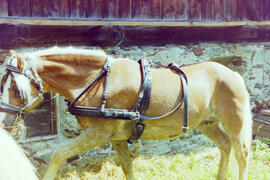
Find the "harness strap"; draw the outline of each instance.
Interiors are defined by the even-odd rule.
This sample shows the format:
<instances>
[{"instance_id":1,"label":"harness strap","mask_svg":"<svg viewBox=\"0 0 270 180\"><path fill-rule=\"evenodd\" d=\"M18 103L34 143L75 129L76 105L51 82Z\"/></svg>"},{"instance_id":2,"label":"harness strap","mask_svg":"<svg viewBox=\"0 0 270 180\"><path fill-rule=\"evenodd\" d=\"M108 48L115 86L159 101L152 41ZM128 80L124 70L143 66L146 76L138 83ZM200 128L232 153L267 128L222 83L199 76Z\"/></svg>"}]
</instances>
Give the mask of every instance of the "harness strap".
<instances>
[{"instance_id":1,"label":"harness strap","mask_svg":"<svg viewBox=\"0 0 270 180\"><path fill-rule=\"evenodd\" d=\"M108 93L108 92L109 76L111 71L112 63L112 61L111 60L107 60L106 65L105 63L104 70L105 68L107 72L106 75L105 84L103 96L101 108L101 112L104 112L105 107L107 99Z\"/></svg>"},{"instance_id":2,"label":"harness strap","mask_svg":"<svg viewBox=\"0 0 270 180\"><path fill-rule=\"evenodd\" d=\"M184 120L183 127L182 127L184 134L188 129L188 95L187 86L188 82L187 78L185 74L180 68L177 64L173 63L170 63L168 66L170 69L175 71L180 75L182 83L183 91L184 110Z\"/></svg>"},{"instance_id":3,"label":"harness strap","mask_svg":"<svg viewBox=\"0 0 270 180\"><path fill-rule=\"evenodd\" d=\"M128 139L128 143L134 143L139 139L143 132L145 125L143 122L144 119L140 117L142 117L142 116L148 108L150 100L151 92L152 81L152 77L150 71L150 65L148 61L144 59L140 60L139 61L139 62L141 66L142 77L142 81L143 81L141 90L140 90L136 104L133 110L135 112L139 112L140 115L138 120L137 121L133 121L133 135Z\"/></svg>"},{"instance_id":4,"label":"harness strap","mask_svg":"<svg viewBox=\"0 0 270 180\"><path fill-rule=\"evenodd\" d=\"M187 83L186 78L183 76L186 75L179 72L179 74L182 80L183 92L184 109L184 120L182 128L183 132L186 133L189 128L188 127L188 98Z\"/></svg>"},{"instance_id":5,"label":"harness strap","mask_svg":"<svg viewBox=\"0 0 270 180\"><path fill-rule=\"evenodd\" d=\"M78 98L75 98L73 102L69 104L69 108L72 107L74 107L75 103L81 98L81 96L85 94L93 85L107 73L110 71L112 64L112 62L110 58L108 58L107 61L104 66L101 72L95 80L91 83L90 84L87 88L82 91L77 97ZM108 97L105 97L104 99L103 97L103 101L105 99L105 101L104 105L105 107L106 99ZM105 87L109 87L108 86L106 81ZM105 90L106 92L106 89Z\"/></svg>"},{"instance_id":6,"label":"harness strap","mask_svg":"<svg viewBox=\"0 0 270 180\"><path fill-rule=\"evenodd\" d=\"M5 109L3 107L9 108L7 110L7 111L11 110L12 112L16 112L16 113L20 112L21 108L17 106L3 102L1 102L1 106L4 106L0 108L3 109Z\"/></svg>"}]
</instances>

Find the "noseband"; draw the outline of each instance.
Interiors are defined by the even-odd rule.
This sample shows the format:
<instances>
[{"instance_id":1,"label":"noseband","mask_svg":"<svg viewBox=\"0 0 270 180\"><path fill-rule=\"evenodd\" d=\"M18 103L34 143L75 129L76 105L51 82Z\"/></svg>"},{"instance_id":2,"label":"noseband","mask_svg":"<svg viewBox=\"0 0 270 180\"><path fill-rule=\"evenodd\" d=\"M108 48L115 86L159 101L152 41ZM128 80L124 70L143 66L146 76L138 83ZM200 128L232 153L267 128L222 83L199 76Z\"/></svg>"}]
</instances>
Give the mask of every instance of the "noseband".
<instances>
[{"instance_id":1,"label":"noseband","mask_svg":"<svg viewBox=\"0 0 270 180\"><path fill-rule=\"evenodd\" d=\"M10 64L6 66L6 73L2 79L0 91L1 89L1 93L3 93L4 87L4 85L3 85L7 79L8 79L9 75L14 78L14 75L11 73L16 73L24 76L30 80L35 87L36 89L40 91L34 98L27 103L25 103L22 107L18 107L18 106L3 102L1 102L0 111L1 112L3 112L13 114L18 114L23 112L34 104L38 99L42 98L43 90L42 92L43 87L42 83L36 71L36 69L31 66L27 68L26 68L24 72L21 71L16 67Z\"/></svg>"}]
</instances>

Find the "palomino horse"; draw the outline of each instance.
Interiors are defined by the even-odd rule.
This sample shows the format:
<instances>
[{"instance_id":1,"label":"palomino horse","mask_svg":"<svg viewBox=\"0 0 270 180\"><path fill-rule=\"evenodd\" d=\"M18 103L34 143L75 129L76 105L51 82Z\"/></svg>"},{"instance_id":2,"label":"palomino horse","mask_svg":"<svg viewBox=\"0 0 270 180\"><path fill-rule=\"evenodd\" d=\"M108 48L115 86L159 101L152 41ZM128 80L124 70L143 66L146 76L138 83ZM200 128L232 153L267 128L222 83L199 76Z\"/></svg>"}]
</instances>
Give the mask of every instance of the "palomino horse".
<instances>
[{"instance_id":1,"label":"palomino horse","mask_svg":"<svg viewBox=\"0 0 270 180\"><path fill-rule=\"evenodd\" d=\"M3 180L38 180L37 176L36 176L34 167L33 166L24 153L22 148L18 146L14 140L9 135L5 130L0 127L0 140L1 144L0 153L0 179Z\"/></svg>"},{"instance_id":2,"label":"palomino horse","mask_svg":"<svg viewBox=\"0 0 270 180\"><path fill-rule=\"evenodd\" d=\"M5 104L20 106L32 100L40 90L57 92L66 97L69 101L73 101L99 74L108 58L113 59L114 64L109 76L108 95L106 107L120 109L132 109L136 102L142 82L140 66L137 62L126 59L114 59L101 51L54 47L49 49L29 53L17 54L14 51L8 63L14 67L14 71L7 70L13 76L7 76L2 84L4 88L3 96L7 97ZM248 157L250 153L252 122L250 109L249 96L243 80L239 74L217 63L207 62L188 66L182 68L188 79L188 98L189 104L188 118L189 130L197 128L217 145L221 152L221 156L217 179L226 179L226 175L231 148L234 149L239 168L239 180L247 179L248 171ZM111 142L118 157L127 180L134 179L132 171L132 165L128 149L127 141L133 133L133 122L125 120L120 120L92 117L76 116L77 120L83 132L74 140L57 149L53 155L44 179L53 180L59 166L69 158L77 154L85 152L92 148ZM149 107L145 113L148 116L157 116L167 113L176 106L183 96L181 79L176 72L165 69L149 69L152 76L152 89ZM145 120L145 129L140 139L147 140L156 140L176 138L183 134L182 128L184 116L183 105L178 110L166 117L154 120ZM77 101L76 105L85 106L100 107L102 100L106 77L102 77ZM21 98L12 95L14 83L22 94ZM30 73L38 83L40 78L44 88L34 86L33 78L27 78ZM5 124L11 118L8 112Z\"/></svg>"}]
</instances>

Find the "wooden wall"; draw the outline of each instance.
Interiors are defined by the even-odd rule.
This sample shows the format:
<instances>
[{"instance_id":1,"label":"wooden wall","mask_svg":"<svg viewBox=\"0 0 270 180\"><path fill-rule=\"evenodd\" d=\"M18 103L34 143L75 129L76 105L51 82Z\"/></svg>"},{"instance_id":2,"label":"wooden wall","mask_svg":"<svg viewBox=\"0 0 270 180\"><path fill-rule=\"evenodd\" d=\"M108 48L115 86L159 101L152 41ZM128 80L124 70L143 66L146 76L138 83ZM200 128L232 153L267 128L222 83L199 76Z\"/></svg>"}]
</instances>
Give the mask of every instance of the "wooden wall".
<instances>
[{"instance_id":1,"label":"wooden wall","mask_svg":"<svg viewBox=\"0 0 270 180\"><path fill-rule=\"evenodd\" d=\"M122 45L151 45L180 44L194 42L210 41L231 42L241 42L245 41L260 42L270 41L270 0L0 0L0 48L8 49L18 47L35 46L68 45L114 46L122 39L124 39Z\"/></svg>"},{"instance_id":2,"label":"wooden wall","mask_svg":"<svg viewBox=\"0 0 270 180\"><path fill-rule=\"evenodd\" d=\"M171 21L265 21L270 20L270 0L0 0L0 17L33 18L66 19L111 20L118 19L132 21L140 20Z\"/></svg>"}]
</instances>

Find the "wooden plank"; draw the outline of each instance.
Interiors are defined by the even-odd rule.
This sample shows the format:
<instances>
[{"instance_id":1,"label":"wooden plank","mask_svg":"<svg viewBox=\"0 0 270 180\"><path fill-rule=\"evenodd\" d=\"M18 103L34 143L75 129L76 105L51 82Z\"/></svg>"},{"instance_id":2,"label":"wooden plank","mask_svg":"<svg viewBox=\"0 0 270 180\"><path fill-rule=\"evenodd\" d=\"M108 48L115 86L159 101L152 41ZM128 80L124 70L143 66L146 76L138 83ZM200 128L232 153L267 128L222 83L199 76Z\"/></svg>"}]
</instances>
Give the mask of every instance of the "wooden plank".
<instances>
[{"instance_id":1,"label":"wooden plank","mask_svg":"<svg viewBox=\"0 0 270 180\"><path fill-rule=\"evenodd\" d=\"M163 3L162 7L163 11L162 9L163 14L162 12L163 16L162 14L163 19L174 19L176 18L176 14L177 10L176 0L163 0L162 3Z\"/></svg>"},{"instance_id":2,"label":"wooden plank","mask_svg":"<svg viewBox=\"0 0 270 180\"><path fill-rule=\"evenodd\" d=\"M189 20L201 20L201 0L190 0L189 3L189 16L188 14Z\"/></svg>"},{"instance_id":3,"label":"wooden plank","mask_svg":"<svg viewBox=\"0 0 270 180\"><path fill-rule=\"evenodd\" d=\"M69 5L68 0L48 0L48 17L69 17Z\"/></svg>"},{"instance_id":4,"label":"wooden plank","mask_svg":"<svg viewBox=\"0 0 270 180\"><path fill-rule=\"evenodd\" d=\"M31 2L31 16L34 17L47 17L48 15L48 1L42 0L33 0L29 1Z\"/></svg>"},{"instance_id":5,"label":"wooden plank","mask_svg":"<svg viewBox=\"0 0 270 180\"><path fill-rule=\"evenodd\" d=\"M30 17L30 0L9 0L8 13L9 16L15 16L26 17Z\"/></svg>"},{"instance_id":6,"label":"wooden plank","mask_svg":"<svg viewBox=\"0 0 270 180\"><path fill-rule=\"evenodd\" d=\"M119 0L103 0L103 18L108 18L112 19L115 18L119 18Z\"/></svg>"},{"instance_id":7,"label":"wooden plank","mask_svg":"<svg viewBox=\"0 0 270 180\"><path fill-rule=\"evenodd\" d=\"M257 122L254 122L253 129L253 135L254 133L257 138L257 136L261 137L268 138L270 137L270 127L269 125L265 125L261 123Z\"/></svg>"},{"instance_id":8,"label":"wooden plank","mask_svg":"<svg viewBox=\"0 0 270 180\"><path fill-rule=\"evenodd\" d=\"M262 19L260 15L261 5L261 1L253 0L243 0L243 4L242 5L244 9L243 12L243 20L248 20L257 21L262 20ZM268 10L269 12L269 9Z\"/></svg>"},{"instance_id":9,"label":"wooden plank","mask_svg":"<svg viewBox=\"0 0 270 180\"><path fill-rule=\"evenodd\" d=\"M1 0L0 3L0 17L4 17L8 16L8 1L6 0Z\"/></svg>"},{"instance_id":10,"label":"wooden plank","mask_svg":"<svg viewBox=\"0 0 270 180\"><path fill-rule=\"evenodd\" d=\"M28 25L51 26L127 26L150 27L243 27L247 27L266 28L270 28L270 21L265 21L259 22L255 21L251 21L243 22L245 21L227 22L182 22L154 21L95 21L73 20L56 20L34 19L22 19L0 18L0 24L12 24L16 25L23 24Z\"/></svg>"},{"instance_id":11,"label":"wooden plank","mask_svg":"<svg viewBox=\"0 0 270 180\"><path fill-rule=\"evenodd\" d=\"M188 1L186 0L177 0L176 3L177 8L176 17L177 20L187 20L188 18Z\"/></svg>"},{"instance_id":12,"label":"wooden plank","mask_svg":"<svg viewBox=\"0 0 270 180\"><path fill-rule=\"evenodd\" d=\"M86 18L86 0L69 0L70 4L69 3L70 13L70 17L81 18Z\"/></svg>"},{"instance_id":13,"label":"wooden plank","mask_svg":"<svg viewBox=\"0 0 270 180\"><path fill-rule=\"evenodd\" d=\"M224 4L225 6L224 0L215 0L214 3L215 7L214 8L215 20L225 20L224 17Z\"/></svg>"},{"instance_id":14,"label":"wooden plank","mask_svg":"<svg viewBox=\"0 0 270 180\"><path fill-rule=\"evenodd\" d=\"M87 3L87 18L98 19L102 18L102 8L103 0L88 0Z\"/></svg>"},{"instance_id":15,"label":"wooden plank","mask_svg":"<svg viewBox=\"0 0 270 180\"><path fill-rule=\"evenodd\" d=\"M131 18L131 14L132 0L118 0L119 2L119 17L121 18L125 18L129 19Z\"/></svg>"},{"instance_id":16,"label":"wooden plank","mask_svg":"<svg viewBox=\"0 0 270 180\"><path fill-rule=\"evenodd\" d=\"M151 19L162 19L162 0L152 0L152 5L151 9L152 7L151 14Z\"/></svg>"},{"instance_id":17,"label":"wooden plank","mask_svg":"<svg viewBox=\"0 0 270 180\"><path fill-rule=\"evenodd\" d=\"M265 0L266 2L265 1L265 6L264 6L266 10L264 11L265 17L264 19L266 20L270 20L270 9L269 11L270 7L270 1L269 0Z\"/></svg>"},{"instance_id":18,"label":"wooden plank","mask_svg":"<svg viewBox=\"0 0 270 180\"><path fill-rule=\"evenodd\" d=\"M229 21L234 21L241 20L242 18L241 13L242 15L242 7L244 6L242 3L242 6L238 6L238 0L226 0L225 7L226 20Z\"/></svg>"},{"instance_id":19,"label":"wooden plank","mask_svg":"<svg viewBox=\"0 0 270 180\"><path fill-rule=\"evenodd\" d=\"M206 20L206 21L210 20L214 20L215 18L215 2L214 4L213 0L204 0L202 4L202 5L201 9L202 8L201 12L202 10L202 20Z\"/></svg>"},{"instance_id":20,"label":"wooden plank","mask_svg":"<svg viewBox=\"0 0 270 180\"><path fill-rule=\"evenodd\" d=\"M261 114L265 116L269 116L270 118L270 110L263 110L262 109Z\"/></svg>"},{"instance_id":21,"label":"wooden plank","mask_svg":"<svg viewBox=\"0 0 270 180\"><path fill-rule=\"evenodd\" d=\"M132 18L135 19L151 19L151 2L153 1L149 0L133 0L132 3Z\"/></svg>"},{"instance_id":22,"label":"wooden plank","mask_svg":"<svg viewBox=\"0 0 270 180\"><path fill-rule=\"evenodd\" d=\"M261 0L261 19L264 20L270 20L270 1L268 0Z\"/></svg>"},{"instance_id":23,"label":"wooden plank","mask_svg":"<svg viewBox=\"0 0 270 180\"><path fill-rule=\"evenodd\" d=\"M22 24L14 25L0 24L0 29L4 31L0 31L0 48L9 49L16 47L31 47L36 46L41 47L57 45L70 45L107 46L115 45L120 41L115 39L115 33L119 24L113 24L117 27L111 25L99 26L100 25L92 26L76 26L70 25L71 21L64 21L67 26L58 26L20 25ZM155 45L178 44L198 42L207 42L211 41L226 42L237 42L242 41L261 42L270 41L270 28L265 28L259 29L253 26L243 28L238 26L232 27L218 27L214 26L210 27L189 26L183 27L166 27L160 28L160 26L152 27L146 27L130 26L129 25L121 27L121 29L125 34L126 39L123 43L124 46L135 45ZM255 37L242 38L242 34L246 34L247 31L259 35Z\"/></svg>"}]
</instances>

